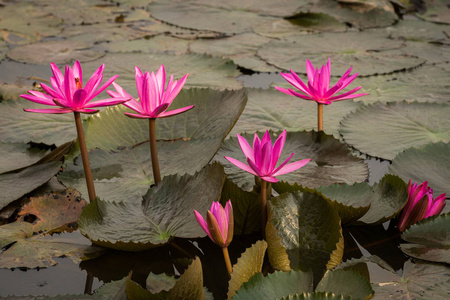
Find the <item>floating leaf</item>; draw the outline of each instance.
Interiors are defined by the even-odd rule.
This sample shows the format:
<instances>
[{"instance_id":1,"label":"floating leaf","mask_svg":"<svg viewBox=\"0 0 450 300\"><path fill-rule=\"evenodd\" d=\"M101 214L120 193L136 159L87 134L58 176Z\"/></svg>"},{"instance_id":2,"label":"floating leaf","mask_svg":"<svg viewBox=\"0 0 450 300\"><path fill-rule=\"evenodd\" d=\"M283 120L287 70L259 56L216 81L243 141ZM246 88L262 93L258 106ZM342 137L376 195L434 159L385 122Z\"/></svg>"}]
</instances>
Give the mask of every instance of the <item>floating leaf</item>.
<instances>
[{"instance_id":1,"label":"floating leaf","mask_svg":"<svg viewBox=\"0 0 450 300\"><path fill-rule=\"evenodd\" d=\"M413 180L411 181L421 183L427 181L433 189L435 197L443 193L447 193L447 196L450 196L449 182L450 178L450 158L448 154L450 150L450 143L437 142L439 143L427 144L420 149L410 148L399 154L393 159L392 164L389 168L389 172L396 174L406 181Z\"/></svg>"},{"instance_id":2,"label":"floating leaf","mask_svg":"<svg viewBox=\"0 0 450 300\"><path fill-rule=\"evenodd\" d=\"M365 103L402 101L405 100L409 102L415 101L422 102L433 102L448 103L447 96L450 92L450 87L446 78L446 74L448 74L448 70L443 69L443 65L438 65L434 66L426 65L419 68L398 73L379 76L361 77L357 77L354 82L354 86L362 86L361 91L369 93L369 95L357 98L356 101Z\"/></svg>"},{"instance_id":3,"label":"floating leaf","mask_svg":"<svg viewBox=\"0 0 450 300\"><path fill-rule=\"evenodd\" d=\"M166 243L173 237L191 238L202 237L206 235L195 219L193 209L200 211L207 211L210 207L212 202L220 200L220 193L225 180L222 168L218 163L207 167L193 176L187 175L181 176L177 175L167 176L155 187L151 188L144 197L144 202L137 200L118 202L110 202L98 199L86 206L80 218L79 224L81 232L88 237L93 243L116 249L130 251L139 251L156 247Z\"/></svg>"},{"instance_id":4,"label":"floating leaf","mask_svg":"<svg viewBox=\"0 0 450 300\"><path fill-rule=\"evenodd\" d=\"M255 55L258 49L259 48L264 46L271 39L252 33L245 33L221 39L212 40L202 39L197 40L190 45L189 50L195 53L206 54L231 59L237 65L246 69L261 72L276 72L281 70L266 63Z\"/></svg>"},{"instance_id":5,"label":"floating leaf","mask_svg":"<svg viewBox=\"0 0 450 300\"><path fill-rule=\"evenodd\" d=\"M359 73L362 76L391 73L397 71L414 68L423 64L426 60L403 55L401 51L392 49L400 49L403 45L402 41L389 39L384 31L365 31L363 32L327 33L292 36L281 40L274 40L266 44L258 50L257 55L269 63L274 65L279 68L287 71L291 69L298 73L306 73L305 58L309 59L317 68L325 64L329 57L332 62L331 75L336 76L340 76L352 66L355 73Z\"/></svg>"},{"instance_id":6,"label":"floating leaf","mask_svg":"<svg viewBox=\"0 0 450 300\"><path fill-rule=\"evenodd\" d=\"M31 145L23 143L0 143L0 173L2 173L13 170L28 166L36 162L48 153L50 152L49 150L31 146Z\"/></svg>"},{"instance_id":7,"label":"floating leaf","mask_svg":"<svg viewBox=\"0 0 450 300\"><path fill-rule=\"evenodd\" d=\"M449 43L449 37L445 33L446 30L450 30L450 26L443 24L437 24L415 19L406 19L404 20L400 20L393 26L386 29L390 34L391 38L398 39L405 39L411 41L434 42Z\"/></svg>"},{"instance_id":8,"label":"floating leaf","mask_svg":"<svg viewBox=\"0 0 450 300\"><path fill-rule=\"evenodd\" d=\"M424 3L426 8L425 12L421 12L416 14L418 16L423 19L427 21L439 23L450 24L450 15L448 7L448 3L444 0L425 0Z\"/></svg>"},{"instance_id":9,"label":"floating leaf","mask_svg":"<svg viewBox=\"0 0 450 300\"><path fill-rule=\"evenodd\" d=\"M68 40L91 43L93 43L99 46L98 48L103 48L103 46L107 46L107 43L113 43L126 41L143 38L149 34L146 32L140 31L132 29L130 26L126 26L108 23L103 23L99 24L91 24L88 26L82 24L68 27L64 29L63 36Z\"/></svg>"},{"instance_id":10,"label":"floating leaf","mask_svg":"<svg viewBox=\"0 0 450 300\"><path fill-rule=\"evenodd\" d=\"M264 256L267 248L267 242L263 241L258 241L245 251L233 267L233 271L231 274L231 278L229 282L228 292L227 295L228 299L232 299L236 292L240 289L242 285L248 281L256 274L261 272L262 265L264 260Z\"/></svg>"},{"instance_id":11,"label":"floating leaf","mask_svg":"<svg viewBox=\"0 0 450 300\"><path fill-rule=\"evenodd\" d=\"M187 54L190 42L189 41L172 37L163 35L159 35L154 37L148 38L129 40L121 40L116 42L110 43L106 43L101 47L109 52L117 53L118 52L129 52L152 53L163 53L177 55L183 54Z\"/></svg>"},{"instance_id":12,"label":"floating leaf","mask_svg":"<svg viewBox=\"0 0 450 300\"><path fill-rule=\"evenodd\" d=\"M450 264L450 234L449 236L450 228L450 214L448 214L427 218L413 225L402 234L402 239L413 244L400 244L402 251L408 255L419 259Z\"/></svg>"},{"instance_id":13,"label":"floating leaf","mask_svg":"<svg viewBox=\"0 0 450 300\"><path fill-rule=\"evenodd\" d=\"M305 101L299 98L286 95L274 89L267 90L259 89L248 89L248 102L241 116L231 131L231 136L235 136L236 133L253 132L263 129L296 131L305 130L313 130L317 128L317 104L310 101ZM340 138L339 131L339 123L344 116L357 109L362 104L351 101L340 101L324 108L324 129L326 134L331 134L336 138Z\"/></svg>"},{"instance_id":14,"label":"floating leaf","mask_svg":"<svg viewBox=\"0 0 450 300\"><path fill-rule=\"evenodd\" d=\"M272 215L270 222L275 228L281 240L283 248L285 248L290 260L290 267L295 270L301 270L306 271L311 269L314 274L315 283L319 281L325 271L330 260L334 259L333 254L342 237L339 217L335 209L319 194L311 192L302 192L298 191L294 193L284 193L277 197L271 198L268 205ZM269 251L269 255L274 254Z\"/></svg>"},{"instance_id":15,"label":"floating leaf","mask_svg":"<svg viewBox=\"0 0 450 300\"><path fill-rule=\"evenodd\" d=\"M161 118L156 121L157 131L157 139L173 140L197 138L195 139L218 137L225 138L233 125L239 117L247 101L246 90L232 91L220 91L209 89L195 89L182 90L168 110L184 107L190 105L195 105L194 109L188 112L168 118ZM126 117L123 113L130 110L123 106L116 106L108 108L90 119L86 132L86 141L88 149L100 148L106 150L116 150L120 146L132 146L149 139L147 120L139 120Z\"/></svg>"},{"instance_id":16,"label":"floating leaf","mask_svg":"<svg viewBox=\"0 0 450 300\"><path fill-rule=\"evenodd\" d=\"M35 143L44 143L48 145L54 144L58 146L75 139L77 137L73 114L45 114L24 112L23 108L43 108L43 106L24 99L5 101L0 103L0 121L3 125L0 128L0 141L6 143L27 143L31 141ZM20 128L20 134L17 133L17 128Z\"/></svg>"},{"instance_id":17,"label":"floating leaf","mask_svg":"<svg viewBox=\"0 0 450 300\"><path fill-rule=\"evenodd\" d=\"M156 1L149 4L148 9L153 17L157 19L177 26L199 30L207 30L214 31L230 35L239 33L250 32L252 25L263 21L273 19L272 17L258 15L258 14L241 10L240 9L232 10L212 6L209 2L205 5L197 5L194 1L169 1ZM214 22L211 22L211 15L214 15Z\"/></svg>"},{"instance_id":18,"label":"floating leaf","mask_svg":"<svg viewBox=\"0 0 450 300\"><path fill-rule=\"evenodd\" d=\"M89 50L92 46L92 44L85 43L77 41L69 41L66 40L62 41L52 41L36 43L29 45L15 47L7 53L8 58L20 62L24 62L36 64L48 64L52 62L59 64L64 64L73 62L75 57L81 62L85 62L95 60L103 56L103 53L95 50ZM35 54L39 52L39 56Z\"/></svg>"},{"instance_id":19,"label":"floating leaf","mask_svg":"<svg viewBox=\"0 0 450 300\"><path fill-rule=\"evenodd\" d=\"M19 169L19 171L0 174L0 208L4 207L11 202L18 199L24 195L32 191L45 183L55 176L60 169L62 162L60 161L53 161L48 163L32 165L24 169Z\"/></svg>"},{"instance_id":20,"label":"floating leaf","mask_svg":"<svg viewBox=\"0 0 450 300\"><path fill-rule=\"evenodd\" d=\"M321 32L325 31L338 32L342 32L347 30L347 26L329 15L318 13L301 13L287 19L280 19L257 24L253 26L253 31L260 35L272 38L285 38L293 35L304 34L308 32L314 32L318 31Z\"/></svg>"},{"instance_id":21,"label":"floating leaf","mask_svg":"<svg viewBox=\"0 0 450 300\"><path fill-rule=\"evenodd\" d=\"M131 299L204 299L205 297L203 287L203 279L202 266L200 258L196 257L181 276L175 280L173 278L174 284L169 290L164 290L160 292L156 293L146 290L136 283L127 278L127 296ZM149 279L153 279L155 276L151 272L147 280L147 284L149 283ZM160 277L172 278L161 273Z\"/></svg>"},{"instance_id":22,"label":"floating leaf","mask_svg":"<svg viewBox=\"0 0 450 300\"><path fill-rule=\"evenodd\" d=\"M354 298L349 297L345 297L345 298L341 295L335 295L334 293L316 292L314 293L307 293L299 294L281 298L280 300L351 300Z\"/></svg>"},{"instance_id":23,"label":"floating leaf","mask_svg":"<svg viewBox=\"0 0 450 300\"><path fill-rule=\"evenodd\" d=\"M360 151L369 155L391 160L400 152L411 147L419 147L429 143L442 141L446 142L450 141L450 119L446 118L450 111L450 106L446 104L428 103L419 103L396 102L384 104L378 103L371 105L360 107L356 112L352 113L342 120L340 132L343 136L346 143L354 147ZM372 128L377 128L376 132Z\"/></svg>"},{"instance_id":24,"label":"floating leaf","mask_svg":"<svg viewBox=\"0 0 450 300\"><path fill-rule=\"evenodd\" d=\"M393 6L391 3L385 0L373 0L369 1L359 0L342 0L338 1L328 0L321 0L315 3L307 10L310 12L327 14L342 22L349 23L358 28L363 28L386 27L396 22L398 18Z\"/></svg>"},{"instance_id":25,"label":"floating leaf","mask_svg":"<svg viewBox=\"0 0 450 300\"><path fill-rule=\"evenodd\" d=\"M327 292L331 293L338 295L342 295L345 297L349 296L355 299L369 299L373 296L374 292L371 287L370 283L367 279L352 271L338 270L329 271L325 274L324 278L320 281L316 289L316 292Z\"/></svg>"},{"instance_id":26,"label":"floating leaf","mask_svg":"<svg viewBox=\"0 0 450 300\"><path fill-rule=\"evenodd\" d=\"M70 188L64 191L56 193L49 193L39 197L31 197L29 203L25 204L21 211L18 214L19 220L23 220L28 217L32 216L36 217L33 223L33 230L35 233L40 232L56 231L61 232L61 230L70 229L69 227L61 228L65 226L77 227L72 224L77 224L83 208L87 204L78 191L77 191Z\"/></svg>"},{"instance_id":27,"label":"floating leaf","mask_svg":"<svg viewBox=\"0 0 450 300\"><path fill-rule=\"evenodd\" d=\"M431 43L415 42L407 41L405 48L401 50L405 55L415 56L420 58L425 59L427 64L441 64L450 61L450 49L449 45L444 45L437 43ZM431 75L434 77L437 75L433 74Z\"/></svg>"},{"instance_id":28,"label":"floating leaf","mask_svg":"<svg viewBox=\"0 0 450 300\"><path fill-rule=\"evenodd\" d=\"M305 166L295 171L285 175L278 176L277 178L292 183L297 182L305 186L314 187L336 183L351 183L366 180L368 171L367 167L362 160L353 156L346 146L331 136L320 132L288 132L285 145L279 161L283 161L290 153L296 153L291 160L291 162L311 157L311 161ZM247 191L251 191L254 183L254 176L236 167L222 157L229 156L245 163L246 159L238 143L237 138L231 137L223 142L221 148L215 158L224 166L227 177L241 188ZM253 140L254 134L246 133L242 135L251 145ZM272 144L278 134L271 133ZM258 136L263 137L260 131Z\"/></svg>"},{"instance_id":29,"label":"floating leaf","mask_svg":"<svg viewBox=\"0 0 450 300\"><path fill-rule=\"evenodd\" d=\"M285 296L308 292L312 287L312 281L313 277L311 272L293 271L287 272L277 271L264 277L261 272L255 275L239 289L233 299L278 299Z\"/></svg>"},{"instance_id":30,"label":"floating leaf","mask_svg":"<svg viewBox=\"0 0 450 300\"><path fill-rule=\"evenodd\" d=\"M158 67L162 64L166 66L166 74L174 74L174 78L180 78L189 72L185 87L209 87L219 89L241 89L242 83L235 79L240 73L237 68L231 61L219 58L214 58L203 55L189 55L175 56L167 54L116 53L108 53L99 60L83 64L83 68L87 73L95 71L102 62L107 66L104 72L104 78L108 78L115 75L120 74L120 76L115 82L125 89L129 93L137 97L135 78L135 66L139 66L142 71L156 71Z\"/></svg>"},{"instance_id":31,"label":"floating leaf","mask_svg":"<svg viewBox=\"0 0 450 300\"><path fill-rule=\"evenodd\" d=\"M374 300L389 299L387 298L400 300L407 299L426 299L441 300L448 299L448 295L450 292L450 281L449 279L450 269L447 265L416 262L415 264L407 260L403 269L403 276L398 278L396 281L384 282L377 284L373 284L373 288L375 292Z\"/></svg>"},{"instance_id":32,"label":"floating leaf","mask_svg":"<svg viewBox=\"0 0 450 300\"><path fill-rule=\"evenodd\" d=\"M237 185L226 179L221 196L221 202L224 206L228 200L231 200L234 218L234 235L239 235L250 234L260 229L261 207L259 194L252 192L248 192L241 190Z\"/></svg>"}]
</instances>

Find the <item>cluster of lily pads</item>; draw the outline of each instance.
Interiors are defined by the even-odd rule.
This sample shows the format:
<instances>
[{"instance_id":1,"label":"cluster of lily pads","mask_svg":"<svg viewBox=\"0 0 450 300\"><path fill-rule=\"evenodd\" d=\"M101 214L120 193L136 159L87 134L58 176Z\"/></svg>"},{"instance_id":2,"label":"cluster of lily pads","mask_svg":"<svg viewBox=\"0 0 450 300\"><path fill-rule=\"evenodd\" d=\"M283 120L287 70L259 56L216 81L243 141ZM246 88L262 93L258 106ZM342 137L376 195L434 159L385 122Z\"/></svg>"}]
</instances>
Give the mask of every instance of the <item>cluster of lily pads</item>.
<instances>
[{"instance_id":1,"label":"cluster of lily pads","mask_svg":"<svg viewBox=\"0 0 450 300\"><path fill-rule=\"evenodd\" d=\"M196 220L193 209L204 215L214 201L233 206L234 240L229 244L232 268L227 297L238 298L334 299L347 298L387 297L400 290L412 296L425 293L425 297L445 298L448 285L448 214L429 218L412 226L402 234L401 250L408 255L426 261L405 262L402 278L393 271L400 268L386 256L382 256L391 266L374 256L342 262L345 252L375 233L378 240L400 235L394 224L408 198L407 181L427 182L434 190L434 197L430 197L426 184L421 185L420 197L409 197L420 204L413 214L410 204L402 214L423 216L430 200L448 191L449 174L448 71L448 26L415 19L400 20L391 3L383 1L361 4L375 9L355 10L345 2L323 1L315 5L286 1L284 6L258 1L246 7L234 1L224 4L218 1L155 1L142 9L138 1L116 1L110 6L104 1L80 1L75 8L68 1L66 10L55 10L54 0L45 0L36 9L34 1L12 2L2 8L0 54L2 75L13 69L22 77L34 76L34 80L46 82L49 71L37 67L54 61L60 66L78 57L89 75L104 61L108 77L118 74L119 89L109 92L125 101L132 98L121 90L142 97L135 84L136 65L151 70L163 64L178 78L189 72L189 79L170 108L176 110L195 105L188 113L157 120L154 133L162 182L156 179L148 142L152 135L148 122L126 118L123 113L145 115L143 110L114 106L81 120L96 193L88 205L82 199L88 196L80 144L72 142L77 136L72 115L45 115L24 113L22 109L43 109L40 105L16 98L27 89L21 84L7 84L0 87L3 100L0 106L1 196L0 266L4 268L39 268L57 264L53 257L68 256L78 263L81 258L99 256L105 249L43 238L53 233L74 230L78 221L82 233L96 245L126 251L137 251L173 247L185 240L204 244L206 234ZM331 82L351 65L361 74L355 81L368 96L324 106L324 132L316 131L316 105L270 89L241 89L242 83L235 79L241 71L284 72L285 79L295 80L294 72L303 74L306 57L316 65L324 64L328 56L332 58ZM178 278L150 273L145 283L137 284L131 276L106 285L91 297L106 298L118 294L124 285L129 298L192 298L213 297L202 285L215 272L202 276L209 268L227 270L220 256L215 256L213 264L204 260L209 254L194 250L190 252L200 257L175 262L185 272ZM279 161L285 161L293 153L291 161L312 160L301 168L277 177L280 181L267 186L266 197L260 197L264 185L254 175L238 168L224 157L247 163L248 155L241 150L244 140L251 144L256 136L270 138L270 145L283 135L285 142ZM269 210L265 241L259 241L245 251L233 251L238 239L261 231L261 201L266 198ZM367 184L368 170L363 158L375 157L390 161L389 174ZM393 272L394 280L370 284L366 264L375 263ZM27 13L31 26L16 26L10 12L15 9ZM51 190L57 180L70 188L46 194L36 189L49 181ZM428 7L428 11L416 13L421 19L434 21L442 15ZM292 95L303 90L292 90L291 83L281 82L275 85ZM266 253L273 268L268 276L262 268ZM206 21L211 12L227 15L216 22ZM93 98L78 91L77 100ZM46 99L66 109L54 96ZM62 40L44 38L62 33ZM311 79L299 74L299 80L312 83ZM383 230L382 224L390 220L391 228ZM362 30L353 32L346 23ZM52 94L43 86L38 92ZM87 33L83 27L96 28Z\"/></svg>"}]
</instances>

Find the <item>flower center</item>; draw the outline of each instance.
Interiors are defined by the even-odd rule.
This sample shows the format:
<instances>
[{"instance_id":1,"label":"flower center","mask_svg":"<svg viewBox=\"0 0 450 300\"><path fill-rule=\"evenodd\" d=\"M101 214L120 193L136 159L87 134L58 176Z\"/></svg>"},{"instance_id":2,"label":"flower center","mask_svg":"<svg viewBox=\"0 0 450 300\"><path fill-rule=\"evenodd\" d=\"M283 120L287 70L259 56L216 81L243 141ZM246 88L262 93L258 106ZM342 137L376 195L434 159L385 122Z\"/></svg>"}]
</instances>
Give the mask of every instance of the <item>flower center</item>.
<instances>
[{"instance_id":1,"label":"flower center","mask_svg":"<svg viewBox=\"0 0 450 300\"><path fill-rule=\"evenodd\" d=\"M79 78L75 78L75 82L76 82L77 89L82 89L83 88Z\"/></svg>"}]
</instances>

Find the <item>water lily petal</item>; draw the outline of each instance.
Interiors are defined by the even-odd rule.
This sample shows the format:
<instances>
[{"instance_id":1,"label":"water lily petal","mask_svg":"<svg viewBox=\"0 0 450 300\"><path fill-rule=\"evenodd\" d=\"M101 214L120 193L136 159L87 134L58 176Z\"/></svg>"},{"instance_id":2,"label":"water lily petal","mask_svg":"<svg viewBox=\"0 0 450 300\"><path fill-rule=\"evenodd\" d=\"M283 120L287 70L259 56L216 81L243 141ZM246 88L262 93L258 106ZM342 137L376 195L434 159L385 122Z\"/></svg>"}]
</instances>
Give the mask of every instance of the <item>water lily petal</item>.
<instances>
[{"instance_id":1,"label":"water lily petal","mask_svg":"<svg viewBox=\"0 0 450 300\"><path fill-rule=\"evenodd\" d=\"M184 112L190 110L196 106L193 105L169 111L166 111L160 114L159 114L158 118L163 118L179 114Z\"/></svg>"},{"instance_id":2,"label":"water lily petal","mask_svg":"<svg viewBox=\"0 0 450 300\"><path fill-rule=\"evenodd\" d=\"M243 170L256 176L259 176L251 167L233 158L225 156L225 160L226 159L233 164L239 168Z\"/></svg>"},{"instance_id":3,"label":"water lily petal","mask_svg":"<svg viewBox=\"0 0 450 300\"><path fill-rule=\"evenodd\" d=\"M276 172L271 175L273 176L277 176L289 173L298 169L302 167L308 163L311 159L304 159L299 161L285 165L280 168Z\"/></svg>"},{"instance_id":4,"label":"water lily petal","mask_svg":"<svg viewBox=\"0 0 450 300\"><path fill-rule=\"evenodd\" d=\"M195 210L193 210L195 215L195 217L197 221L202 228L207 234L211 239L213 239L212 238L209 232L208 226L202 215L197 211Z\"/></svg>"}]
</instances>

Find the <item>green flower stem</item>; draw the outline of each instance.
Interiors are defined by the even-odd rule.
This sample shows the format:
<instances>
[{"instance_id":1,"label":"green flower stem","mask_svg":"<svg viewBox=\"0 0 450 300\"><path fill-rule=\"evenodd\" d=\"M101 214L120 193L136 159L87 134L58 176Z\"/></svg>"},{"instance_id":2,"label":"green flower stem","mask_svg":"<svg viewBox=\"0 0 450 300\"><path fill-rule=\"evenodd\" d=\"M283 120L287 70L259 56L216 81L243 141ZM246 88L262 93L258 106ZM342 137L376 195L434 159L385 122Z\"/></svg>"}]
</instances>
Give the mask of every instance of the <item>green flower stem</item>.
<instances>
[{"instance_id":1,"label":"green flower stem","mask_svg":"<svg viewBox=\"0 0 450 300\"><path fill-rule=\"evenodd\" d=\"M96 199L96 195L93 180L88 155L86 145L84 134L82 126L81 117L79 112L74 112L75 121L76 125L79 144L83 165L88 193L91 204Z\"/></svg>"},{"instance_id":2,"label":"green flower stem","mask_svg":"<svg viewBox=\"0 0 450 300\"><path fill-rule=\"evenodd\" d=\"M154 119L149 119L149 131L150 145L150 149L152 164L154 178L155 184L156 186L160 181L161 183L161 178L159 165L157 152L156 135L156 129L155 127L156 119L152 118Z\"/></svg>"},{"instance_id":3,"label":"green flower stem","mask_svg":"<svg viewBox=\"0 0 450 300\"><path fill-rule=\"evenodd\" d=\"M228 251L228 249L229 248L225 247L223 248L222 248L225 261L227 269L229 275L231 276L232 271L232 267Z\"/></svg>"},{"instance_id":4,"label":"green flower stem","mask_svg":"<svg viewBox=\"0 0 450 300\"><path fill-rule=\"evenodd\" d=\"M318 131L323 131L323 104L319 103L318 104Z\"/></svg>"},{"instance_id":5,"label":"green flower stem","mask_svg":"<svg viewBox=\"0 0 450 300\"><path fill-rule=\"evenodd\" d=\"M261 226L262 238L265 239L265 229L267 221L267 183L266 181L261 179Z\"/></svg>"}]
</instances>

